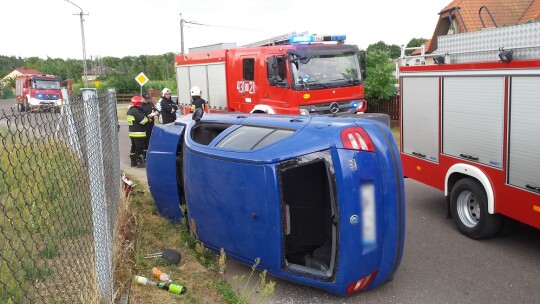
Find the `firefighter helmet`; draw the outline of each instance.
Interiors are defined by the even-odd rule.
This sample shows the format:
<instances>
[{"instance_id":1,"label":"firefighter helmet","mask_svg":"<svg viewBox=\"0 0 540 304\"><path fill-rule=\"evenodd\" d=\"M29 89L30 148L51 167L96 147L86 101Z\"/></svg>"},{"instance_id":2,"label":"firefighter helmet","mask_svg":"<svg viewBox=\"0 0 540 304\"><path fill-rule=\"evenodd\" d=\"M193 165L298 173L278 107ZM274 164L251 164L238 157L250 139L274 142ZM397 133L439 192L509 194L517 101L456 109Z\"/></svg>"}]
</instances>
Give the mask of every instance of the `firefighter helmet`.
<instances>
[{"instance_id":1,"label":"firefighter helmet","mask_svg":"<svg viewBox=\"0 0 540 304\"><path fill-rule=\"evenodd\" d=\"M200 88L197 86L193 86L190 91L191 96L201 96L202 92Z\"/></svg>"},{"instance_id":2,"label":"firefighter helmet","mask_svg":"<svg viewBox=\"0 0 540 304\"><path fill-rule=\"evenodd\" d=\"M167 92L170 93L171 93L171 90L167 88L164 88L162 91L162 96L164 96Z\"/></svg>"},{"instance_id":3,"label":"firefighter helmet","mask_svg":"<svg viewBox=\"0 0 540 304\"><path fill-rule=\"evenodd\" d=\"M136 95L134 96L133 96L130 103L132 106L139 107L141 104L143 100L143 98L137 95Z\"/></svg>"}]
</instances>

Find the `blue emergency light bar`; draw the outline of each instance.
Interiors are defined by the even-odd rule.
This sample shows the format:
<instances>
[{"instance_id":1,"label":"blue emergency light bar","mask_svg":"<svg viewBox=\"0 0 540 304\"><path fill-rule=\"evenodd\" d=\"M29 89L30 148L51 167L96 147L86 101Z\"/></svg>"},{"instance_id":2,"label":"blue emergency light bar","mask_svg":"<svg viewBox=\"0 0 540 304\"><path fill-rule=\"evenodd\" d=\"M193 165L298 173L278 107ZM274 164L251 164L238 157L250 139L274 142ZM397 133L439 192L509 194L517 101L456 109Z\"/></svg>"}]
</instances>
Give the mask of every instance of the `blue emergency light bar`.
<instances>
[{"instance_id":1,"label":"blue emergency light bar","mask_svg":"<svg viewBox=\"0 0 540 304\"><path fill-rule=\"evenodd\" d=\"M290 38L290 43L293 44L301 44L321 42L340 42L345 40L346 39L346 35L331 35L327 36L315 35L306 35L302 36L294 36Z\"/></svg>"}]
</instances>

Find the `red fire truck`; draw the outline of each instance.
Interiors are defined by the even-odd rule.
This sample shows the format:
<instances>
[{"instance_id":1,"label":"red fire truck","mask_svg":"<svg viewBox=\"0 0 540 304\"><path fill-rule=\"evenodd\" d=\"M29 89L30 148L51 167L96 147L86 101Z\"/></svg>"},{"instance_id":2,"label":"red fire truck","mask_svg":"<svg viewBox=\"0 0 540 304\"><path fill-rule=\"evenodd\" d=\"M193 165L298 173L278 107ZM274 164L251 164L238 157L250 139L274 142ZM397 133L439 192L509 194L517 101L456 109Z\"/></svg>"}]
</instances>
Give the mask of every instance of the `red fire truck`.
<instances>
[{"instance_id":1,"label":"red fire truck","mask_svg":"<svg viewBox=\"0 0 540 304\"><path fill-rule=\"evenodd\" d=\"M249 46L198 52L187 54L176 54L175 59L178 87L178 99L180 104L190 104L190 87L196 86L200 87L211 110L233 111L276 114L274 113L339 115L352 114L365 111L366 103L364 99L365 55L355 46L344 44L345 36L319 36L315 35L293 36L283 35Z\"/></svg>"},{"instance_id":2,"label":"red fire truck","mask_svg":"<svg viewBox=\"0 0 540 304\"><path fill-rule=\"evenodd\" d=\"M527 23L439 37L437 54L432 55L438 64L400 67L399 74L401 99L401 156L405 176L444 191L451 215L459 231L470 238L477 239L493 237L519 221L540 229L540 101L540 23Z\"/></svg>"},{"instance_id":3,"label":"red fire truck","mask_svg":"<svg viewBox=\"0 0 540 304\"><path fill-rule=\"evenodd\" d=\"M59 112L63 103L63 97L61 91L61 81L60 77L52 75L21 75L16 78L16 99L19 112L34 110L52 110ZM67 80L63 83L71 93L71 80Z\"/></svg>"}]
</instances>

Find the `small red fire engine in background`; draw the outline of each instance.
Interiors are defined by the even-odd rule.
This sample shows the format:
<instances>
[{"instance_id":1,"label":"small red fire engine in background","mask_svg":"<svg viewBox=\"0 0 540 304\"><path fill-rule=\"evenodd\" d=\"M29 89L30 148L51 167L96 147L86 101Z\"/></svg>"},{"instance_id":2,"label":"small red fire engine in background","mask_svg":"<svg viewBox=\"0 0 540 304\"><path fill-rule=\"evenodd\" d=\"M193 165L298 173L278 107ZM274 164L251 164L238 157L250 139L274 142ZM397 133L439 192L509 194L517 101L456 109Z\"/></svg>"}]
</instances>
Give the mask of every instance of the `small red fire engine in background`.
<instances>
[{"instance_id":1,"label":"small red fire engine in background","mask_svg":"<svg viewBox=\"0 0 540 304\"><path fill-rule=\"evenodd\" d=\"M190 87L197 86L201 89L211 111L237 111L249 113L288 114L300 114L344 115L362 112L366 109L366 103L364 99L365 53L356 46L344 44L345 36L325 36L309 35L299 36L283 35L246 46L175 55L175 63L177 78L179 104L184 105L190 104Z\"/></svg>"},{"instance_id":2,"label":"small red fire engine in background","mask_svg":"<svg viewBox=\"0 0 540 304\"><path fill-rule=\"evenodd\" d=\"M54 110L55 112L59 112L63 103L63 98L61 90L62 84L70 93L72 90L72 81L70 80L61 81L60 77L52 75L21 75L16 78L16 99L19 112L34 110Z\"/></svg>"}]
</instances>

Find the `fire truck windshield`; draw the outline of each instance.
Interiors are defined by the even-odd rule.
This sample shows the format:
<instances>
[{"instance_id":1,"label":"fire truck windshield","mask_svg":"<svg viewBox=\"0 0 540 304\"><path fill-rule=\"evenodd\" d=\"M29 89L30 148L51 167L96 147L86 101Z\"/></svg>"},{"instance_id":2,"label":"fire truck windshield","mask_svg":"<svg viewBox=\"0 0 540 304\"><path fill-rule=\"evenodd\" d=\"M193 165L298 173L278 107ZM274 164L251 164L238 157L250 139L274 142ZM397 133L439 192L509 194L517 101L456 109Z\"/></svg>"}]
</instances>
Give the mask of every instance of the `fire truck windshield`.
<instances>
[{"instance_id":1,"label":"fire truck windshield","mask_svg":"<svg viewBox=\"0 0 540 304\"><path fill-rule=\"evenodd\" d=\"M34 86L34 88L39 89L60 89L60 82L59 80L51 79L35 79Z\"/></svg>"},{"instance_id":2,"label":"fire truck windshield","mask_svg":"<svg viewBox=\"0 0 540 304\"><path fill-rule=\"evenodd\" d=\"M331 55L317 56L313 56L307 60L298 60L291 64L291 68L293 76L293 86L299 89L317 89L357 85L360 84L360 69L357 54L347 54Z\"/></svg>"}]
</instances>

